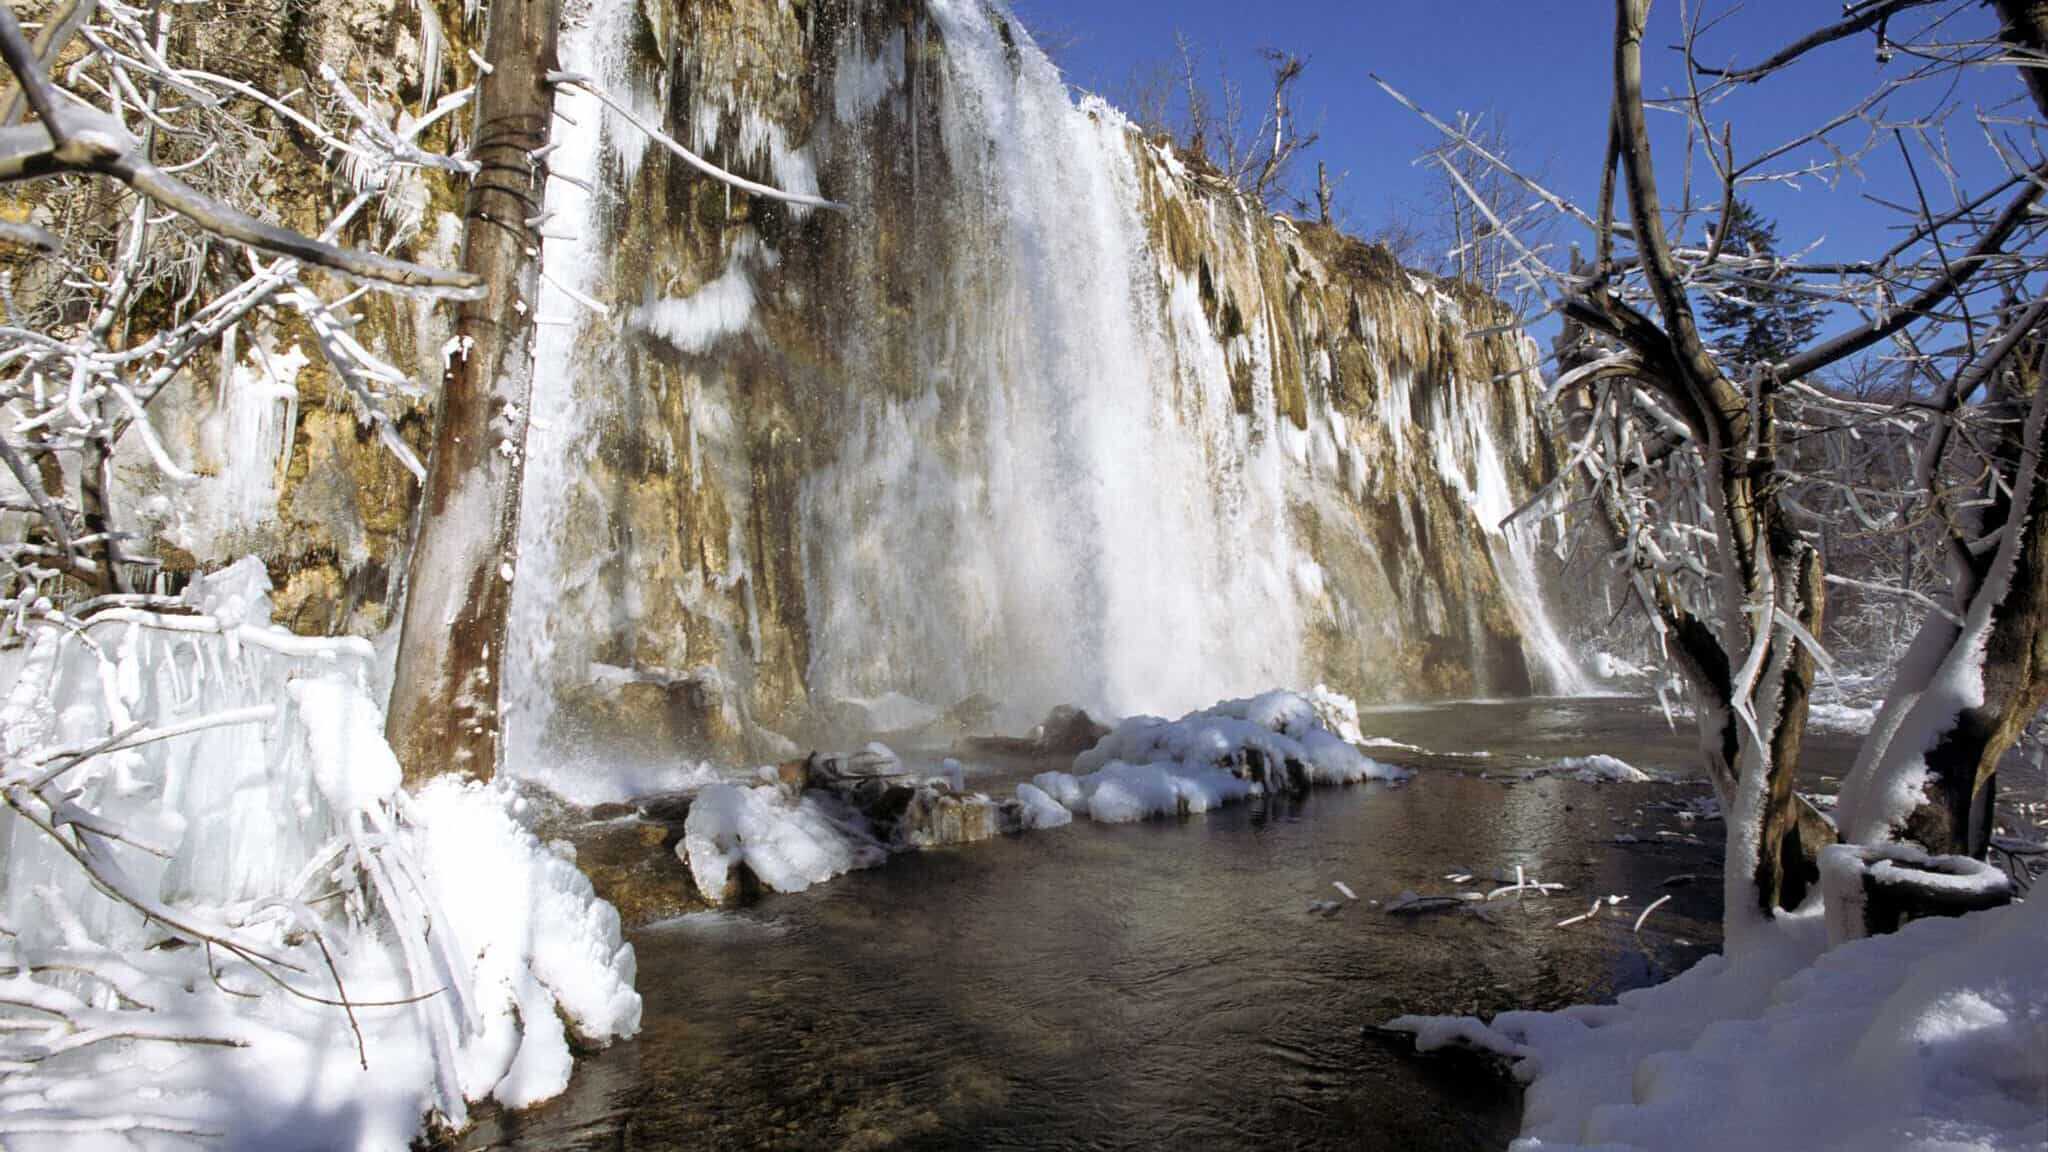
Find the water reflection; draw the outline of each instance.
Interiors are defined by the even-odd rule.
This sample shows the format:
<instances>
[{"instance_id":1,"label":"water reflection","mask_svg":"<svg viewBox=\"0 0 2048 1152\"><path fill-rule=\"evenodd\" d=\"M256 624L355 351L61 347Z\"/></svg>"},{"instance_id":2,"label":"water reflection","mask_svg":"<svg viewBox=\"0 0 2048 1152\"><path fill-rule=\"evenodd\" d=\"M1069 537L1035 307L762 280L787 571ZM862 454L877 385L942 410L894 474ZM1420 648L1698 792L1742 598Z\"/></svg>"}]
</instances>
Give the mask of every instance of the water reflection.
<instances>
[{"instance_id":1,"label":"water reflection","mask_svg":"<svg viewBox=\"0 0 2048 1152\"><path fill-rule=\"evenodd\" d=\"M1717 940L1718 884L1664 885L1715 866L1717 828L1693 845L1655 832L1685 830L1653 801L1699 795L1698 785L1592 786L1560 778L1508 784L1438 767L1407 787L1323 791L1302 802L1250 805L1187 821L1114 828L1090 825L916 857L733 916L705 915L656 926L635 935L648 1018L641 1040L584 1061L566 1097L524 1116L490 1118L465 1143L470 1148L1057 1148L1218 1147L1500 1149L1514 1134L1519 1104L1510 1085L1462 1063L1421 1059L1361 1029L1402 1012L1480 1012L1578 1002L1656 980L1690 963ZM1423 747L1457 734L1492 744L1499 766L1570 744L1573 724L1608 742L1629 723L1596 708L1574 717L1504 706L1470 707L1431 719L1428 712L1373 715L1367 723ZM1548 900L1506 898L1452 913L1405 919L1376 908L1404 891L1453 892L1447 874L1475 872L1478 891L1517 866L1571 889ZM1333 881L1346 881L1362 899L1330 920L1311 914L1310 901L1336 897ZM1556 924L1610 893L1629 899L1597 920L1560 930ZM1666 892L1676 896L1637 937L1629 931L1636 911ZM1632 731L1655 769L1661 719ZM1617 847L1624 830L1645 842Z\"/></svg>"}]
</instances>

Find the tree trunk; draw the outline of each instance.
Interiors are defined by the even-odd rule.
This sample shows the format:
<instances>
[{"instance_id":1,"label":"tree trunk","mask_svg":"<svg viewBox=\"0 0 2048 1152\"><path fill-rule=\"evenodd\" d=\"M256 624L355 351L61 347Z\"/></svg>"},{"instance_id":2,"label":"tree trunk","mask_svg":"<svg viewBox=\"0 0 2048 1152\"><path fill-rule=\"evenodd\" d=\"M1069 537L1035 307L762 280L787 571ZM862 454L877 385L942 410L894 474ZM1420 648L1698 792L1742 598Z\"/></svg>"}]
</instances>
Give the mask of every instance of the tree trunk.
<instances>
[{"instance_id":1,"label":"tree trunk","mask_svg":"<svg viewBox=\"0 0 2048 1152\"><path fill-rule=\"evenodd\" d=\"M1996 5L2002 23L2001 36L2026 63L2019 68L2024 81L2038 108L2044 115L2048 115L2048 0L1997 0Z\"/></svg>"},{"instance_id":2,"label":"tree trunk","mask_svg":"<svg viewBox=\"0 0 2048 1152\"><path fill-rule=\"evenodd\" d=\"M1811 823L1801 819L1805 809L1795 792L1816 669L1815 655L1803 642L1785 638L1784 670L1779 681L1777 723L1771 734L1770 767L1755 876L1759 904L1767 916L1778 908L1797 909L1819 877ZM1790 603L1788 611L1811 636L1821 634L1826 596L1821 554L1795 540L1790 542L1796 571L1781 567L1779 579L1793 582L1781 599Z\"/></svg>"},{"instance_id":3,"label":"tree trunk","mask_svg":"<svg viewBox=\"0 0 2048 1152\"><path fill-rule=\"evenodd\" d=\"M484 278L488 294L459 308L455 342L445 370L438 419L416 538L409 560L405 610L387 732L411 782L451 770L488 780L497 770L500 748L500 677L516 554L518 517L531 391L533 322L539 284L538 229L546 183L546 163L533 158L550 137L553 95L543 77L556 66L560 0L491 0L486 50L494 70L480 78L474 158L483 166L468 195L463 268Z\"/></svg>"},{"instance_id":4,"label":"tree trunk","mask_svg":"<svg viewBox=\"0 0 2048 1152\"><path fill-rule=\"evenodd\" d=\"M1994 607L1996 617L1986 641L1983 663L1983 703L1962 712L1926 755L1929 777L1926 799L1905 823L1904 835L1933 853L1983 857L1989 846L1996 768L2030 721L2048 701L2048 503L2044 503L2044 478L2037 471L2028 491L2014 493L2003 509L2003 522L2025 532L2004 601ZM2040 113L2048 116L2048 0L1997 0L2002 38L2024 62L2018 70ZM2006 475L2022 476L2025 453L2036 450L2012 431L2043 377L2042 350L2032 336L2013 370L1999 375L1999 406L2011 409L2005 431L1993 448Z\"/></svg>"},{"instance_id":5,"label":"tree trunk","mask_svg":"<svg viewBox=\"0 0 2048 1152\"><path fill-rule=\"evenodd\" d=\"M2023 533L2012 572L1983 645L1981 704L1962 710L1925 756L1929 774L1926 799L1906 822L1905 836L1934 854L1982 857L1988 849L1991 827L1991 792L1998 764L2048 699L2048 477L2038 465L2028 469L2026 456L2040 450L2018 427L2031 424L2027 415L2042 385L2042 349L2029 348L2010 372L2000 374L1991 408L2004 418L1990 448L2001 472L2028 486L1998 500L1987 528L2001 524ZM1988 571L1979 577L1980 588L1990 578Z\"/></svg>"}]
</instances>

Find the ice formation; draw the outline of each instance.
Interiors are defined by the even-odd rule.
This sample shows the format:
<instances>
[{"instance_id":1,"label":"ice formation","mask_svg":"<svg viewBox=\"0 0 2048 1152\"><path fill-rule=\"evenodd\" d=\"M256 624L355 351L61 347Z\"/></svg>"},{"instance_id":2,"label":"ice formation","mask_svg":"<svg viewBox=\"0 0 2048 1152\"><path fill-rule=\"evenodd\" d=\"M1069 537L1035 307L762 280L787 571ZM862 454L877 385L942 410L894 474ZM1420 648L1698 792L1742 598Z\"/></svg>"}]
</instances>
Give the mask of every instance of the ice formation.
<instances>
[{"instance_id":1,"label":"ice formation","mask_svg":"<svg viewBox=\"0 0 2048 1152\"><path fill-rule=\"evenodd\" d=\"M829 793L809 792L793 799L777 787L719 784L699 792L689 812L678 854L687 863L698 889L715 903L729 903L742 883L741 865L766 888L783 893L800 892L847 872L880 864L888 854L857 813Z\"/></svg>"},{"instance_id":2,"label":"ice formation","mask_svg":"<svg viewBox=\"0 0 2048 1152\"><path fill-rule=\"evenodd\" d=\"M10 1149L189 1145L193 1136L228 1148L404 1148L430 1113L460 1127L470 1102L489 1097L519 1107L561 1092L571 1071L570 1030L591 1045L636 1033L640 1015L632 947L622 941L618 918L571 863L550 853L517 819L522 803L511 789L442 780L409 797L382 733L367 642L297 638L271 627L264 566L249 559L194 584L182 606L112 607L74 631L46 630L11 665L0 717L8 808L0 818L0 919L8 977L0 1039L1 1131ZM50 752L111 744L132 744L73 759Z\"/></svg>"},{"instance_id":3,"label":"ice formation","mask_svg":"<svg viewBox=\"0 0 2048 1152\"><path fill-rule=\"evenodd\" d=\"M1272 692L1257 697L1228 701L1173 721L1143 716L1123 721L1094 748L1075 758L1075 773L1045 773L1019 788L1019 798L1029 806L1037 802L1023 793L1026 786L1072 812L1102 823L1125 823L1166 816L1201 813L1243 800L1255 793L1312 785L1351 784L1371 779L1400 780L1408 773L1368 758L1326 726L1317 702L1292 692Z\"/></svg>"},{"instance_id":4,"label":"ice formation","mask_svg":"<svg viewBox=\"0 0 2048 1152\"><path fill-rule=\"evenodd\" d=\"M1817 913L1782 919L1736 961L1714 955L1666 985L1625 993L1616 1005L1575 1007L1558 1013L1506 1012L1486 1024L1470 1018L1412 1017L1391 1025L1414 1033L1423 1050L1463 1044L1509 1057L1528 1086L1519 1151L1702 1152L1758 1146L1836 1152L1864 1149L2039 1149L2048 1143L2048 969L2040 961L2048 930L2048 899L1968 916L1917 920L1895 934L1857 940L1825 953L1825 930Z\"/></svg>"}]
</instances>

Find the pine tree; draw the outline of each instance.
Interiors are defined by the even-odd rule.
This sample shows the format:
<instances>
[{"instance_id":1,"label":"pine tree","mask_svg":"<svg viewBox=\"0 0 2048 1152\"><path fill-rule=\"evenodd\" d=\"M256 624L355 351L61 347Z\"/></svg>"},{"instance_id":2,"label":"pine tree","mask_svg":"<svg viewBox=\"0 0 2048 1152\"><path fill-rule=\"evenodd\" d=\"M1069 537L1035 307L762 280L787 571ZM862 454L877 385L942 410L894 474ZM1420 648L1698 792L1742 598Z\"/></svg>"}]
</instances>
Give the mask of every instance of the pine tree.
<instances>
[{"instance_id":1,"label":"pine tree","mask_svg":"<svg viewBox=\"0 0 2048 1152\"><path fill-rule=\"evenodd\" d=\"M1707 300L1704 311L1708 333L1722 354L1743 365L1783 360L1811 339L1824 319L1824 310L1817 302L1780 283L1767 282L1770 273L1760 270L1748 273L1745 283L1724 287L1719 296ZM1777 256L1775 224L1742 200L1735 200L1725 223L1727 235L1722 247L1723 254L1766 259Z\"/></svg>"}]
</instances>

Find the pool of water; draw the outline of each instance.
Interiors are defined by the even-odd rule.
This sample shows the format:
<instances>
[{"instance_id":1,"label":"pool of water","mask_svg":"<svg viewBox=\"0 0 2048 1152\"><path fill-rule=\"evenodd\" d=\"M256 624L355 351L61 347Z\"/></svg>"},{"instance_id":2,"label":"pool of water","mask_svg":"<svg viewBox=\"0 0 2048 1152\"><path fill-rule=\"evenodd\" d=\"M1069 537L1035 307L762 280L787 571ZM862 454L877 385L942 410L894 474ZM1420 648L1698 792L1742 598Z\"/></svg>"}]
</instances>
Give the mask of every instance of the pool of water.
<instances>
[{"instance_id":1,"label":"pool of water","mask_svg":"<svg viewBox=\"0 0 2048 1152\"><path fill-rule=\"evenodd\" d=\"M773 897L744 912L693 914L634 932L647 1015L639 1039L581 1061L567 1095L528 1114L487 1116L464 1142L471 1149L1501 1149L1517 1131L1519 1096L1507 1078L1467 1058L1425 1058L1370 1028L1400 1013L1480 1013L1599 1000L1678 972L1718 945L1720 825L1677 810L1709 792L1694 780L1692 729L1670 730L1654 703L1574 700L1463 704L1368 711L1366 732L1410 747L1372 750L1419 770L1412 784L1320 791L1300 801L1257 803L1186 820L1131 826L1076 825L961 849L907 856L801 895ZM1569 889L1551 897L1505 896L1419 917L1384 910L1400 893L1486 892L1516 868ZM1664 779L1649 785L1591 785L1567 778L1519 779L1532 768L1596 751L1620 756ZM1818 787L1847 768L1851 742L1824 734L1809 749L1808 776ZM1056 764L970 763L981 788ZM1562 928L1599 898L1601 915ZM1671 895L1637 933L1639 911Z\"/></svg>"}]
</instances>

